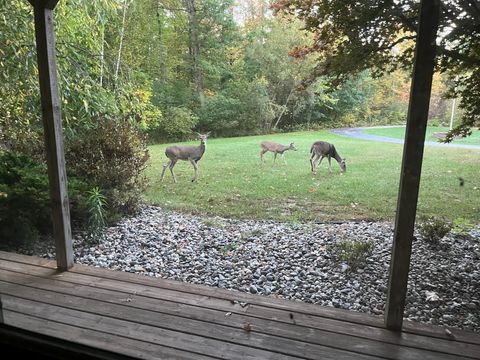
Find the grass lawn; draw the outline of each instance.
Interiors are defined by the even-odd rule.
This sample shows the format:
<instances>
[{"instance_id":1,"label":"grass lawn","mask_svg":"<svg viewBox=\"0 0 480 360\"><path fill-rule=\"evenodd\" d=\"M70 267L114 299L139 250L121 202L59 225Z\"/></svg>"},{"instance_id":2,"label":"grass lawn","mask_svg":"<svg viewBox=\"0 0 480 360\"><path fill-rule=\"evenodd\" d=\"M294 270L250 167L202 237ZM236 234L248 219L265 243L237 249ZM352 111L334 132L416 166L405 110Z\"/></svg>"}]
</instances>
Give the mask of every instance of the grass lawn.
<instances>
[{"instance_id":1,"label":"grass lawn","mask_svg":"<svg viewBox=\"0 0 480 360\"><path fill-rule=\"evenodd\" d=\"M387 128L365 129L365 133L375 135L395 138L400 139L404 139L405 135L405 127L396 127L392 128ZM474 129L469 137L456 139L451 144L463 144L480 145L480 130ZM438 137L435 137L434 133L445 133L450 129L447 127L433 127L431 126L427 128L426 141L438 141Z\"/></svg>"},{"instance_id":2,"label":"grass lawn","mask_svg":"<svg viewBox=\"0 0 480 360\"><path fill-rule=\"evenodd\" d=\"M354 219L393 220L396 208L403 145L351 139L324 131L317 131L247 137L208 139L206 152L199 162L199 178L197 183L192 183L193 169L189 162L179 161L174 169L178 181L175 185L167 168L163 184L160 180L162 165L167 160L164 151L168 144L149 146L151 158L147 173L150 183L145 195L146 201L167 208L195 213L229 217L302 221L310 220L325 221ZM448 149L426 146L418 210L418 215L440 215L450 219L463 218L479 223L480 219L480 150ZM347 172L341 176L337 162L332 159L332 173L328 172L328 163L325 158L314 177L310 172L309 155L310 145L317 140L326 140L334 143L340 155L347 159ZM286 144L294 141L299 151L286 151L287 166L278 156L276 165L272 167L273 153L265 153L266 163L260 163L260 141L266 139ZM464 178L464 186L460 186L459 177ZM198 145L198 140L185 144Z\"/></svg>"}]
</instances>

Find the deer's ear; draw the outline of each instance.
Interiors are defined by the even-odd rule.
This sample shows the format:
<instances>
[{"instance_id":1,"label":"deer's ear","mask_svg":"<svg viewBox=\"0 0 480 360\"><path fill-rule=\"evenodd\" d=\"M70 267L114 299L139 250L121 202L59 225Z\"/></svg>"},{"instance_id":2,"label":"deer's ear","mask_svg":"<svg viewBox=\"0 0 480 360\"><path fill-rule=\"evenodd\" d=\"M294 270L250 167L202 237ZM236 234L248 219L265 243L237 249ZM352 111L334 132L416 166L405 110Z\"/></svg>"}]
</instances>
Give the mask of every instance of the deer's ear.
<instances>
[{"instance_id":1,"label":"deer's ear","mask_svg":"<svg viewBox=\"0 0 480 360\"><path fill-rule=\"evenodd\" d=\"M210 136L211 132L212 131L210 131L206 133L206 136Z\"/></svg>"}]
</instances>

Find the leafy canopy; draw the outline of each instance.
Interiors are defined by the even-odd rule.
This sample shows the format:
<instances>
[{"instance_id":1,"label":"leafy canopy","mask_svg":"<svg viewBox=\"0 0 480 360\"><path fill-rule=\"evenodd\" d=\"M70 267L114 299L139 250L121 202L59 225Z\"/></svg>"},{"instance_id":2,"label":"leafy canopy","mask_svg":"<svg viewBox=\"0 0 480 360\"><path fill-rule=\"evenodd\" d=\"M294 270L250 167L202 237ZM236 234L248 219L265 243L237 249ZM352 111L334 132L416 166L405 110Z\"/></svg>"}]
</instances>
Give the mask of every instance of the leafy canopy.
<instances>
[{"instance_id":1,"label":"leafy canopy","mask_svg":"<svg viewBox=\"0 0 480 360\"><path fill-rule=\"evenodd\" d=\"M301 57L313 53L318 55L318 64L312 73L309 81L321 76L328 76L333 86L339 85L351 75L366 69L372 69L376 76L401 68L411 68L413 58L419 15L419 2L415 0L367 0L353 3L349 0L278 0L272 5L275 13L285 13L300 18L304 23L305 29L314 35L312 43L294 48L291 52L292 56ZM454 0L441 1L441 17L438 31L436 67L437 71L447 74L451 80L448 96L461 96L460 106L463 110L463 116L460 124L450 131L445 141L450 142L456 135L465 136L470 135L472 127L480 127L480 3L475 0L458 1Z\"/></svg>"}]
</instances>

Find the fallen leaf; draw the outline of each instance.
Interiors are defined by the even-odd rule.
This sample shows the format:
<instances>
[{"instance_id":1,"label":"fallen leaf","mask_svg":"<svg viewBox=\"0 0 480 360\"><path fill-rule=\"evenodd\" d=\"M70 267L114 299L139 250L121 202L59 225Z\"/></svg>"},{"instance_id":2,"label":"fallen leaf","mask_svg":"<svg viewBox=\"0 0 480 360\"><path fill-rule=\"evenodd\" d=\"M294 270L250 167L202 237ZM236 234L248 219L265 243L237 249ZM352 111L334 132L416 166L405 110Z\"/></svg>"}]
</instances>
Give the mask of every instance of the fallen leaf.
<instances>
[{"instance_id":1,"label":"fallen leaf","mask_svg":"<svg viewBox=\"0 0 480 360\"><path fill-rule=\"evenodd\" d=\"M233 312L228 312L224 315L227 317L233 314L231 313Z\"/></svg>"},{"instance_id":2,"label":"fallen leaf","mask_svg":"<svg viewBox=\"0 0 480 360\"><path fill-rule=\"evenodd\" d=\"M250 332L252 329L251 324L247 323L243 325L243 327L246 332Z\"/></svg>"}]
</instances>

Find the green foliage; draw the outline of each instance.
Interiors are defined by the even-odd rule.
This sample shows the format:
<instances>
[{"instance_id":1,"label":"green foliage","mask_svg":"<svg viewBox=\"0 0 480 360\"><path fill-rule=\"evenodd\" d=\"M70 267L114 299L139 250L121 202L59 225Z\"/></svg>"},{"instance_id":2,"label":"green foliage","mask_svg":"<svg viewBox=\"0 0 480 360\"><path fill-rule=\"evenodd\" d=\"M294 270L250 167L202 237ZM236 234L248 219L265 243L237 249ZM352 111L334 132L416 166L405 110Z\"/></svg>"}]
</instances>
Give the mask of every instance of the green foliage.
<instances>
[{"instance_id":1,"label":"green foliage","mask_svg":"<svg viewBox=\"0 0 480 360\"><path fill-rule=\"evenodd\" d=\"M25 156L18 156L9 152L5 152L0 155L0 237L9 243L21 243L28 240L33 241L41 234L51 232L51 215L50 201L48 189L48 180L45 166L33 161Z\"/></svg>"},{"instance_id":2,"label":"green foliage","mask_svg":"<svg viewBox=\"0 0 480 360\"><path fill-rule=\"evenodd\" d=\"M222 255L225 255L230 252L235 250L237 247L238 246L236 242L232 241L225 244L220 248L220 253L221 251Z\"/></svg>"},{"instance_id":3,"label":"green foliage","mask_svg":"<svg viewBox=\"0 0 480 360\"><path fill-rule=\"evenodd\" d=\"M2 1L0 8L0 60L0 99L2 99L0 106L0 146L5 145L9 148L16 151L30 151L34 154L41 154L43 149L40 134L42 128L39 120L41 112L40 108L38 80L35 73L36 63L36 54L34 50L34 39L32 9L30 4L21 0Z\"/></svg>"},{"instance_id":4,"label":"green foliage","mask_svg":"<svg viewBox=\"0 0 480 360\"><path fill-rule=\"evenodd\" d=\"M95 187L88 191L87 195L86 204L89 217L88 218L88 231L89 237L97 242L105 238L105 234L104 231L107 225L106 220L106 209L108 204L107 199L102 193L98 187Z\"/></svg>"},{"instance_id":5,"label":"green foliage","mask_svg":"<svg viewBox=\"0 0 480 360\"><path fill-rule=\"evenodd\" d=\"M145 74L137 73L136 80L135 82L125 82L122 87L117 90L117 97L120 109L121 116L129 121L134 126L143 131L151 131L156 129L161 122L162 114L159 108L152 103L152 86L151 82L145 78Z\"/></svg>"},{"instance_id":6,"label":"green foliage","mask_svg":"<svg viewBox=\"0 0 480 360\"><path fill-rule=\"evenodd\" d=\"M443 237L449 233L452 228L452 224L444 218L436 216L421 216L419 219L420 221L417 228L423 240L429 243L434 245L438 244Z\"/></svg>"},{"instance_id":7,"label":"green foliage","mask_svg":"<svg viewBox=\"0 0 480 360\"><path fill-rule=\"evenodd\" d=\"M149 157L145 137L136 127L123 120L113 120L101 118L89 128L84 129L67 142L66 157L67 166L73 175L87 180L90 185L101 188L109 203L109 216L118 213L130 213L136 210L140 200L140 194L146 184L142 173L146 166Z\"/></svg>"},{"instance_id":8,"label":"green foliage","mask_svg":"<svg viewBox=\"0 0 480 360\"><path fill-rule=\"evenodd\" d=\"M46 168L45 164L37 162L26 156L15 154L11 152L0 152L0 238L6 242L2 245L17 246L30 243L38 238L52 232L51 206ZM84 182L71 176L68 187L72 218L76 222L81 224L84 220L84 199L82 195L86 186Z\"/></svg>"},{"instance_id":9,"label":"green foliage","mask_svg":"<svg viewBox=\"0 0 480 360\"><path fill-rule=\"evenodd\" d=\"M206 99L205 105L201 110L199 116L199 126L202 130L211 129L215 130L216 135L221 135L232 134L239 126L239 113L241 109L241 104L239 99L226 97L222 95L215 95Z\"/></svg>"},{"instance_id":10,"label":"green foliage","mask_svg":"<svg viewBox=\"0 0 480 360\"><path fill-rule=\"evenodd\" d=\"M374 245L373 241L357 241L346 239L344 239L331 245L330 250L338 260L345 263L349 265L351 270L355 270L364 266L367 258L371 255L374 249Z\"/></svg>"},{"instance_id":11,"label":"green foliage","mask_svg":"<svg viewBox=\"0 0 480 360\"><path fill-rule=\"evenodd\" d=\"M308 55L317 54L319 61L306 84L319 77L326 76L334 87L365 70L372 69L376 78L397 69L411 69L418 27L420 3L414 0L405 0L394 2L379 2L375 0L364 1L353 6L347 1L318 0L314 2L298 0L278 0L272 5L277 14L290 15L301 20L307 31L311 33L313 40L304 45L297 45L290 54L298 58L303 58ZM460 106L463 110L462 120L448 135L444 141L451 142L455 135L468 136L472 127L480 127L480 100L480 43L478 39L480 19L477 6L467 2L444 1L441 7L442 14L439 18L436 69L453 79L457 77L458 81L450 81L448 95L461 97Z\"/></svg>"},{"instance_id":12,"label":"green foliage","mask_svg":"<svg viewBox=\"0 0 480 360\"><path fill-rule=\"evenodd\" d=\"M166 138L175 139L184 139L191 135L192 131L195 127L198 121L198 117L193 114L188 108L182 107L172 107L165 110L165 115L159 125L158 129Z\"/></svg>"}]
</instances>

